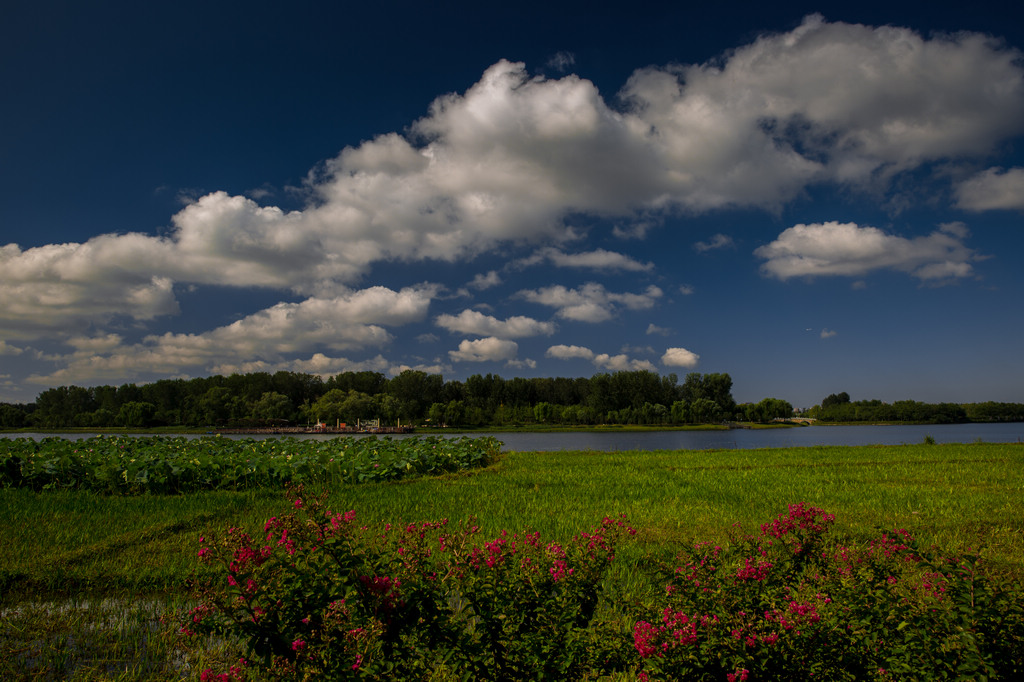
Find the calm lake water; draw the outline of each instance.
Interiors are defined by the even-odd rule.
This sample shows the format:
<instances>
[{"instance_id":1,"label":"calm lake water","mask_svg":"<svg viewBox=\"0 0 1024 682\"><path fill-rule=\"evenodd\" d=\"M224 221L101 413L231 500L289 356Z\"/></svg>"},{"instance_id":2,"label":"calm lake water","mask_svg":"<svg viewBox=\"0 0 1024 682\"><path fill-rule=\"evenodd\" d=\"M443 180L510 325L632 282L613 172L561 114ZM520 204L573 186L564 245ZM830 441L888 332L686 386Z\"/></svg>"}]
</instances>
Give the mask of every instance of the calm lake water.
<instances>
[{"instance_id":1,"label":"calm lake water","mask_svg":"<svg viewBox=\"0 0 1024 682\"><path fill-rule=\"evenodd\" d=\"M1024 423L1003 424L903 425L814 426L774 429L737 429L725 431L649 431L641 432L503 433L475 432L469 435L475 437L492 436L504 442L504 450L513 451L601 450L599 451L681 449L741 449L828 445L916 444L930 436L938 443L1007 442L1024 442ZM85 433L3 434L3 437L28 437L38 439L55 436L71 439L86 438L97 434ZM335 436L310 434L295 436L299 438L324 440ZM225 435L226 438L277 437ZM199 434L183 434L191 439ZM451 438L467 434L452 433Z\"/></svg>"}]
</instances>

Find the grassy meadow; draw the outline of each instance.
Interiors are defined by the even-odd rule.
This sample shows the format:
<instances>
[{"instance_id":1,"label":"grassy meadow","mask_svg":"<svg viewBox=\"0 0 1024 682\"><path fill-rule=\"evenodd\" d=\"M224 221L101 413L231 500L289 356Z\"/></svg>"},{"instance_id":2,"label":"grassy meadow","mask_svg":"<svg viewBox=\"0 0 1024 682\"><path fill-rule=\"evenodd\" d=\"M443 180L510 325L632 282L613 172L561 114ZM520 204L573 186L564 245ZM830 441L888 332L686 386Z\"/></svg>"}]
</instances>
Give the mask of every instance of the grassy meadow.
<instances>
[{"instance_id":1,"label":"grassy meadow","mask_svg":"<svg viewBox=\"0 0 1024 682\"><path fill-rule=\"evenodd\" d=\"M476 518L484 536L526 529L538 530L545 540L565 540L608 517L624 513L638 532L635 543L623 549L626 561L650 554L671 557L679 543L725 542L739 527L753 532L797 501L820 507L836 516L835 528L853 535L907 527L923 545L935 544L950 552L980 551L988 570L1020 579L1024 574L1024 446L1017 444L919 445L908 446L828 447L720 451L510 452L484 468L399 481L333 485L328 504L335 510L354 510L363 523ZM265 520L288 506L281 489L209 490L180 495L106 495L88 491L7 489L0 490L0 516L5 540L0 569L0 679L161 679L196 676L204 662L184 659L158 614L183 602L189 576L202 569L195 558L200 536L239 526L259 533Z\"/></svg>"}]
</instances>

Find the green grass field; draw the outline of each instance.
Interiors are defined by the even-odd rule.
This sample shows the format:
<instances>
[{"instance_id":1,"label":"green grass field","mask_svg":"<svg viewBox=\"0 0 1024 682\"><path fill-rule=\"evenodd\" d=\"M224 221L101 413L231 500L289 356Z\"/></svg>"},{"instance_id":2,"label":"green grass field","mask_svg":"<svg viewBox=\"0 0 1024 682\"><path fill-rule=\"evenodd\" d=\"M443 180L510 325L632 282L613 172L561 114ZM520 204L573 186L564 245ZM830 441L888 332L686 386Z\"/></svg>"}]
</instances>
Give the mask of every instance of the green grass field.
<instances>
[{"instance_id":1,"label":"green grass field","mask_svg":"<svg viewBox=\"0 0 1024 682\"><path fill-rule=\"evenodd\" d=\"M835 513L837 529L857 534L881 528L907 528L924 544L935 544L952 553L979 548L990 570L1024 577L1024 446L1017 444L970 444L706 451L512 452L483 470L396 482L341 486L330 491L330 504L337 510L354 509L365 523L476 518L486 537L502 530L535 529L546 539L564 539L592 526L605 516L624 513L640 532L631 553L668 553L675 542L724 541L737 524L752 531L798 501ZM198 536L233 526L258 528L287 504L280 491L203 492L180 496L111 497L90 493L0 489L0 515L5 541L0 557L0 661L0 677L11 679L50 670L51 678L166 679L167 670L147 660L158 649L171 657L171 646L152 630L154 615L138 604L170 603L181 599L189 576L197 567ZM127 631L120 643L95 646L118 659L95 658L87 644L103 633ZM93 595L118 597L113 610L135 626L97 626L112 616Z\"/></svg>"}]
</instances>

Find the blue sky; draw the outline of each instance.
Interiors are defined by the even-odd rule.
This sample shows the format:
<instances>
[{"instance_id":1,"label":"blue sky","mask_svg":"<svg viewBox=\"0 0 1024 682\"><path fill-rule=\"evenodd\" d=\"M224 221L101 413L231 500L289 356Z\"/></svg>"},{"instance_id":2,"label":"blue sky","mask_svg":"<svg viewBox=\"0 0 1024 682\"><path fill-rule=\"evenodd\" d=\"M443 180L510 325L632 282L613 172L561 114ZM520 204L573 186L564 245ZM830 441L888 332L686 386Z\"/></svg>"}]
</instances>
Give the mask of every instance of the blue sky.
<instances>
[{"instance_id":1,"label":"blue sky","mask_svg":"<svg viewBox=\"0 0 1024 682\"><path fill-rule=\"evenodd\" d=\"M739 402L774 396L807 407L833 392L886 400L1024 402L1024 315L1024 20L1002 2L938 8L931 4L857 3L843 9L804 3L694 6L634 2L604 12L588 4L387 3L375 8L329 3L106 3L101 7L46 1L9 3L0 27L0 379L0 400L27 402L50 386L112 384L235 372L288 370L324 374L369 369L391 375L411 367L458 379L488 371L505 376L588 376L604 371L729 372Z\"/></svg>"}]
</instances>

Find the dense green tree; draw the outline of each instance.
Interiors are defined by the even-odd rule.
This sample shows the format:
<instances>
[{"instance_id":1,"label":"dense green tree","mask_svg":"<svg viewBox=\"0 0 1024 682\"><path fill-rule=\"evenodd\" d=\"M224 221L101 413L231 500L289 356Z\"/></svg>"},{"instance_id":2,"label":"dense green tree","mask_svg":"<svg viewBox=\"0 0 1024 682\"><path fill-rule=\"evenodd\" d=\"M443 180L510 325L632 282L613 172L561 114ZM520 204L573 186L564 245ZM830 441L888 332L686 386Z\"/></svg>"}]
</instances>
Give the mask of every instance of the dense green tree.
<instances>
[{"instance_id":1,"label":"dense green tree","mask_svg":"<svg viewBox=\"0 0 1024 682\"><path fill-rule=\"evenodd\" d=\"M445 413L445 404L438 402L436 402L431 404L430 408L428 408L427 416L427 420L431 422L435 426L442 426L446 424L444 413Z\"/></svg>"},{"instance_id":2,"label":"dense green tree","mask_svg":"<svg viewBox=\"0 0 1024 682\"><path fill-rule=\"evenodd\" d=\"M380 418L378 412L378 402L375 397L363 392L353 390L349 390L341 406L342 411L343 421L350 423L354 423L360 420L375 418Z\"/></svg>"},{"instance_id":3,"label":"dense green tree","mask_svg":"<svg viewBox=\"0 0 1024 682\"><path fill-rule=\"evenodd\" d=\"M639 418L641 424L654 425L666 424L670 422L669 409L663 404L646 402L641 406Z\"/></svg>"},{"instance_id":4,"label":"dense green tree","mask_svg":"<svg viewBox=\"0 0 1024 682\"><path fill-rule=\"evenodd\" d=\"M670 418L672 423L681 424L690 423L690 414L689 403L683 400L675 400L670 407Z\"/></svg>"},{"instance_id":5,"label":"dense green tree","mask_svg":"<svg viewBox=\"0 0 1024 682\"><path fill-rule=\"evenodd\" d=\"M1024 404L988 401L988 402L968 404L963 405L966 417L974 421L1024 421Z\"/></svg>"},{"instance_id":6,"label":"dense green tree","mask_svg":"<svg viewBox=\"0 0 1024 682\"><path fill-rule=\"evenodd\" d=\"M318 421L332 426L340 421L344 421L344 403L348 397L348 393L339 389L331 389L322 395L307 408L308 421Z\"/></svg>"},{"instance_id":7,"label":"dense green tree","mask_svg":"<svg viewBox=\"0 0 1024 682\"><path fill-rule=\"evenodd\" d=\"M772 398L766 398L756 404L748 404L741 406L744 419L753 422L766 423L778 419L785 419L791 417L793 413L792 405L788 402L783 400Z\"/></svg>"},{"instance_id":8,"label":"dense green tree","mask_svg":"<svg viewBox=\"0 0 1024 682\"><path fill-rule=\"evenodd\" d=\"M119 407L129 402L137 402L143 400L143 392L135 383L128 383L120 386L116 389L116 398L117 406Z\"/></svg>"},{"instance_id":9,"label":"dense green tree","mask_svg":"<svg viewBox=\"0 0 1024 682\"><path fill-rule=\"evenodd\" d=\"M229 388L225 386L211 386L198 400L196 404L195 416L198 420L197 425L213 425L224 424L231 418L232 396Z\"/></svg>"},{"instance_id":10,"label":"dense green tree","mask_svg":"<svg viewBox=\"0 0 1024 682\"><path fill-rule=\"evenodd\" d=\"M699 398L689 403L689 409L692 423L704 424L717 422L721 420L723 416L723 411L717 402L708 398Z\"/></svg>"},{"instance_id":11,"label":"dense green tree","mask_svg":"<svg viewBox=\"0 0 1024 682\"><path fill-rule=\"evenodd\" d=\"M389 380L387 387L387 393L397 399L400 405L400 414L403 419L414 420L421 418L432 403L441 401L441 390L443 383L443 379L441 375L415 370L406 370Z\"/></svg>"},{"instance_id":12,"label":"dense green tree","mask_svg":"<svg viewBox=\"0 0 1024 682\"><path fill-rule=\"evenodd\" d=\"M467 404L471 409L478 410L484 417L485 421L490 421L493 413L502 402L504 382L500 377L489 373L485 376L477 374L470 376L465 383Z\"/></svg>"},{"instance_id":13,"label":"dense green tree","mask_svg":"<svg viewBox=\"0 0 1024 682\"><path fill-rule=\"evenodd\" d=\"M828 408L837 405L850 403L850 397L845 391L838 394L831 394L821 401L821 408Z\"/></svg>"},{"instance_id":14,"label":"dense green tree","mask_svg":"<svg viewBox=\"0 0 1024 682\"><path fill-rule=\"evenodd\" d=\"M534 418L537 423L547 423L554 420L555 410L555 406L546 402L538 402L534 407Z\"/></svg>"},{"instance_id":15,"label":"dense green tree","mask_svg":"<svg viewBox=\"0 0 1024 682\"><path fill-rule=\"evenodd\" d=\"M144 402L131 401L122 404L115 420L118 425L127 427L140 428L150 426L156 411L156 407L152 403Z\"/></svg>"},{"instance_id":16,"label":"dense green tree","mask_svg":"<svg viewBox=\"0 0 1024 682\"><path fill-rule=\"evenodd\" d=\"M323 381L320 376L294 372L278 371L272 377L272 391L283 394L289 397L293 405L297 406L313 402L325 392Z\"/></svg>"},{"instance_id":17,"label":"dense green tree","mask_svg":"<svg viewBox=\"0 0 1024 682\"><path fill-rule=\"evenodd\" d=\"M0 403L0 428L11 429L21 428L26 424L27 418L26 411L20 407L9 403Z\"/></svg>"},{"instance_id":18,"label":"dense green tree","mask_svg":"<svg viewBox=\"0 0 1024 682\"><path fill-rule=\"evenodd\" d=\"M291 399L286 395L273 391L263 392L258 400L253 403L250 409L251 418L264 423L279 421L289 421L294 417L295 409Z\"/></svg>"},{"instance_id":19,"label":"dense green tree","mask_svg":"<svg viewBox=\"0 0 1024 682\"><path fill-rule=\"evenodd\" d=\"M97 409L102 409L108 412L116 415L124 401L118 397L118 390L115 386L104 385L90 388L93 403Z\"/></svg>"},{"instance_id":20,"label":"dense green tree","mask_svg":"<svg viewBox=\"0 0 1024 682\"><path fill-rule=\"evenodd\" d=\"M402 406L401 402L393 396L386 394L380 394L375 396L376 406L376 412L386 424L397 425L402 416L401 410Z\"/></svg>"},{"instance_id":21,"label":"dense green tree","mask_svg":"<svg viewBox=\"0 0 1024 682\"><path fill-rule=\"evenodd\" d=\"M241 374L235 373L225 377L223 385L231 391L232 395L242 400L244 404L251 404L257 401L263 394L274 390L272 376L266 372L252 372L254 373Z\"/></svg>"},{"instance_id":22,"label":"dense green tree","mask_svg":"<svg viewBox=\"0 0 1024 682\"><path fill-rule=\"evenodd\" d=\"M183 410L189 390L189 382L183 379L165 379L141 386L143 401L153 403L156 408L153 422L164 425L178 425L183 423Z\"/></svg>"},{"instance_id":23,"label":"dense green tree","mask_svg":"<svg viewBox=\"0 0 1024 682\"><path fill-rule=\"evenodd\" d=\"M445 404L444 419L445 423L449 425L461 425L465 423L466 409L465 403L460 400L450 400Z\"/></svg>"},{"instance_id":24,"label":"dense green tree","mask_svg":"<svg viewBox=\"0 0 1024 682\"><path fill-rule=\"evenodd\" d=\"M386 377L381 373L367 370L358 372L344 372L328 379L324 383L325 390L339 389L347 392L351 390L373 396L385 392L388 383Z\"/></svg>"},{"instance_id":25,"label":"dense green tree","mask_svg":"<svg viewBox=\"0 0 1024 682\"><path fill-rule=\"evenodd\" d=\"M62 386L56 388L48 389L39 394L36 400L37 409L30 417L31 423L47 428L60 428L73 426L77 415L86 412L91 412L97 409L88 389L76 386Z\"/></svg>"},{"instance_id":26,"label":"dense green tree","mask_svg":"<svg viewBox=\"0 0 1024 682\"><path fill-rule=\"evenodd\" d=\"M109 410L102 407L92 412L81 413L75 417L75 426L86 428L102 428L118 426L121 425L117 421L117 415Z\"/></svg>"},{"instance_id":27,"label":"dense green tree","mask_svg":"<svg viewBox=\"0 0 1024 682\"><path fill-rule=\"evenodd\" d=\"M713 373L709 374L689 373L685 378L679 397L692 405L699 400L710 400L718 406L721 415L730 415L735 412L736 404L731 394L732 380L728 373Z\"/></svg>"}]
</instances>

